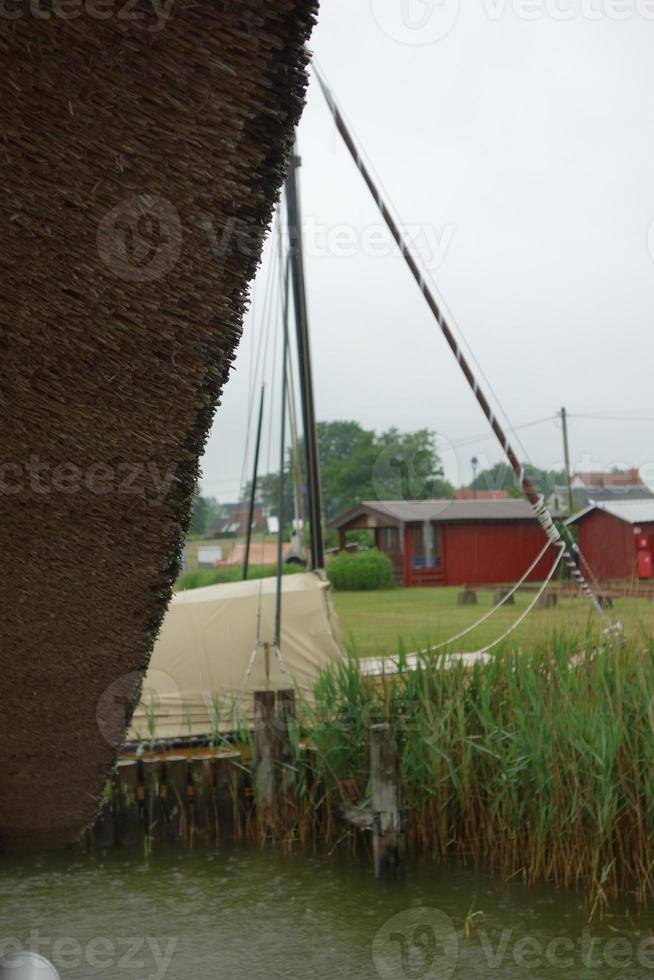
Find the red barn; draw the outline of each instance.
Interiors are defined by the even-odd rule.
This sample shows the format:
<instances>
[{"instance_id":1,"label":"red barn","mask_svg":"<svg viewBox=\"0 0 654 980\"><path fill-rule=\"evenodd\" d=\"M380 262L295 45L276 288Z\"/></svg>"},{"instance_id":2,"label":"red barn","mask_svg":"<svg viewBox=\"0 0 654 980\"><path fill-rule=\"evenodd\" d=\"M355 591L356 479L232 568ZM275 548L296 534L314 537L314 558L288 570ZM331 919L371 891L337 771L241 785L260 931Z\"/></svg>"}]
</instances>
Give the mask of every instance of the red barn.
<instances>
[{"instance_id":1,"label":"red barn","mask_svg":"<svg viewBox=\"0 0 654 980\"><path fill-rule=\"evenodd\" d=\"M575 525L578 529L578 543L582 553L596 577L602 581L615 580L639 580L653 578L654 532L654 499L605 501L594 503L567 521L568 525Z\"/></svg>"},{"instance_id":2,"label":"red barn","mask_svg":"<svg viewBox=\"0 0 654 980\"><path fill-rule=\"evenodd\" d=\"M522 577L546 543L546 537L527 501L511 499L460 501L438 500L416 501L367 501L330 522L329 528L338 531L340 550L346 548L348 531L373 529L376 546L390 557L394 564L397 580L407 586L462 585L513 583ZM553 561L551 550L533 571L529 579L542 580L547 574Z\"/></svg>"}]
</instances>

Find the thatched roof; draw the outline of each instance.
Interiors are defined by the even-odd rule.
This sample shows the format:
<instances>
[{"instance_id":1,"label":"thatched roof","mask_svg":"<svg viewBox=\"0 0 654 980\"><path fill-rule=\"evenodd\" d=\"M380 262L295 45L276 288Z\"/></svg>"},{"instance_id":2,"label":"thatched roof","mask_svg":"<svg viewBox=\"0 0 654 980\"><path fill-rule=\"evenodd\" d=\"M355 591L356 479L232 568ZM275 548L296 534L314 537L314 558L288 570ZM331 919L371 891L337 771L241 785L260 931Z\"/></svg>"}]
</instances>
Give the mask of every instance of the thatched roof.
<instances>
[{"instance_id":1,"label":"thatched roof","mask_svg":"<svg viewBox=\"0 0 654 980\"><path fill-rule=\"evenodd\" d=\"M123 3L95 5L80 0L81 15L73 19L21 17L4 23L0 38L3 90L0 120L0 427L3 449L0 464L0 663L3 681L0 720L0 846L38 847L70 840L92 818L171 592L203 447L239 337L249 281L253 277L303 102L306 79L304 46L316 15L314 0L178 0L164 25L151 11L167 6L138 0L139 21L124 19ZM94 10L114 10L108 20L95 17Z\"/></svg>"}]
</instances>

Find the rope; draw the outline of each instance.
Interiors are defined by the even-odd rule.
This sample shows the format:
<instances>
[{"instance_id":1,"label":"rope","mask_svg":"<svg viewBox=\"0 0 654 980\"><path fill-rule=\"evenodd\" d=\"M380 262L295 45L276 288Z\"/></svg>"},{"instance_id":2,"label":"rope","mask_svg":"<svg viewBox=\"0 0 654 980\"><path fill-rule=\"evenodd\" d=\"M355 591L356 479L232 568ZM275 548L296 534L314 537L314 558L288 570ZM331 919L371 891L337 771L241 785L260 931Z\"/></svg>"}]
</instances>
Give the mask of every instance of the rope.
<instances>
[{"instance_id":1,"label":"rope","mask_svg":"<svg viewBox=\"0 0 654 980\"><path fill-rule=\"evenodd\" d=\"M545 592L558 568L564 555L565 544L561 541L559 544L559 553L549 573L542 586L532 601L514 624L497 639L490 644L475 652L484 655L505 641L524 621L533 609Z\"/></svg>"},{"instance_id":2,"label":"rope","mask_svg":"<svg viewBox=\"0 0 654 980\"><path fill-rule=\"evenodd\" d=\"M443 312L443 304L438 302L428 284L424 273L407 245L396 221L390 212L361 156L359 149L352 137L334 97L314 62L313 69L336 125L393 238L398 246L442 333L470 387L482 411L486 417L518 479L520 488L529 501L541 526L551 543L558 547L561 543L565 549L565 560L571 574L599 617L605 617L604 609L581 572L575 553L576 544L567 532L565 541L546 505L543 495L538 493L518 458L466 358Z\"/></svg>"},{"instance_id":3,"label":"rope","mask_svg":"<svg viewBox=\"0 0 654 980\"><path fill-rule=\"evenodd\" d=\"M440 643L435 646L430 647L430 651L436 651L445 647L457 641L475 630L485 622L489 620L501 607L507 603L510 599L524 583L550 549L551 545L549 540L519 581L515 584L511 590L507 592L500 602L473 624L447 640ZM560 555L557 563L560 559Z\"/></svg>"}]
</instances>

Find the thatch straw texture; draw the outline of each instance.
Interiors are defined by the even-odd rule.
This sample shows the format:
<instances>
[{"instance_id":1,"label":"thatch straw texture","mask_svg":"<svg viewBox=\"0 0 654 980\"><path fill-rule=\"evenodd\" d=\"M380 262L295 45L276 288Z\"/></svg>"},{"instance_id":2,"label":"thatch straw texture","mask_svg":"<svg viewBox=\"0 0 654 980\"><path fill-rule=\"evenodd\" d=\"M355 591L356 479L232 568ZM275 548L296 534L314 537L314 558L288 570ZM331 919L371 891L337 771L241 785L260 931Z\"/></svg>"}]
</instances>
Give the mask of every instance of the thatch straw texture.
<instances>
[{"instance_id":1,"label":"thatch straw texture","mask_svg":"<svg viewBox=\"0 0 654 980\"><path fill-rule=\"evenodd\" d=\"M0 848L35 848L71 840L91 819L133 704L176 576L200 456L238 341L246 299L305 95L306 44L315 16L315 0L178 0L164 24L155 0L129 4L80 0L79 8L44 0L39 9L53 15L37 19L25 8L0 31L3 95L0 111L0 412L0 509L2 710L0 714Z\"/></svg>"}]
</instances>

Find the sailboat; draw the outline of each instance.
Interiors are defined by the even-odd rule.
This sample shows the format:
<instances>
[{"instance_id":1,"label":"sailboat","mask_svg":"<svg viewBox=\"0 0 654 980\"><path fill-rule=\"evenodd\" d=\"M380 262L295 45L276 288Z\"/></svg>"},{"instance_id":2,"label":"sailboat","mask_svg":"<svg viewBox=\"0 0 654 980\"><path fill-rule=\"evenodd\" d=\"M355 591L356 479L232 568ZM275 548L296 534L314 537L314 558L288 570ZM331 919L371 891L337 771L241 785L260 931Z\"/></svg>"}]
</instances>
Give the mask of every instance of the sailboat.
<instances>
[{"instance_id":1,"label":"sailboat","mask_svg":"<svg viewBox=\"0 0 654 980\"><path fill-rule=\"evenodd\" d=\"M515 625L498 639L494 646L503 641L529 613L561 564L565 564L571 577L599 616L606 616L601 596L596 595L583 567L583 558L568 529L556 525L544 499L532 483L494 412L446 317L443 307L422 271L370 172L327 83L314 62L313 68L337 128L407 265L427 303L471 390L514 471L521 489L530 504L547 540L545 551L551 549L554 555L554 564L539 593ZM289 265L293 288L304 434L310 541L310 568L306 586L313 577L325 587L321 492L304 269L298 177L299 158L296 149L292 154L286 186L289 233ZM282 421L282 457L280 469L280 529L277 576L274 589L269 585L247 585L243 588L258 590L261 604L265 593L275 604L274 626L268 627L273 637L264 639L258 630L245 674L246 682L254 676L259 649L264 650L264 674L257 677L268 685L280 682L278 677L273 682L271 650L277 662L277 672L292 682L295 668L285 671L281 626L281 602L294 583L282 579L283 480L284 468L284 421ZM447 655L467 664L486 657L490 646L482 651ZM364 673L378 674L394 666L375 659L361 665ZM168 615L176 615L175 608L190 600L177 598ZM452 640L465 636L480 624L476 622ZM332 608L326 612L326 622L336 623ZM621 629L620 624L612 623L605 628L607 633ZM155 670L159 661L156 646L151 666ZM343 655L335 648L325 662ZM286 384L287 358L284 354L283 388ZM286 328L284 345L288 344L288 333ZM219 670L214 678L220 681Z\"/></svg>"},{"instance_id":2,"label":"sailboat","mask_svg":"<svg viewBox=\"0 0 654 980\"><path fill-rule=\"evenodd\" d=\"M250 487L243 580L174 594L155 645L139 703L132 718L125 748L129 751L145 742L163 747L204 744L219 733L234 732L253 722L253 691L294 689L304 701L312 701L314 685L322 669L345 658L326 574L322 501L304 265L298 171L300 163L296 145L290 160L286 188L288 244L284 282L279 489L276 578L259 580L248 578L264 404L263 389L259 405L253 476ZM291 286L294 308L306 479L306 508L308 519L308 559L306 572L283 576L284 561L303 561L304 548L298 533L297 511L289 552L284 551L286 422L290 356L289 316Z\"/></svg>"}]
</instances>

